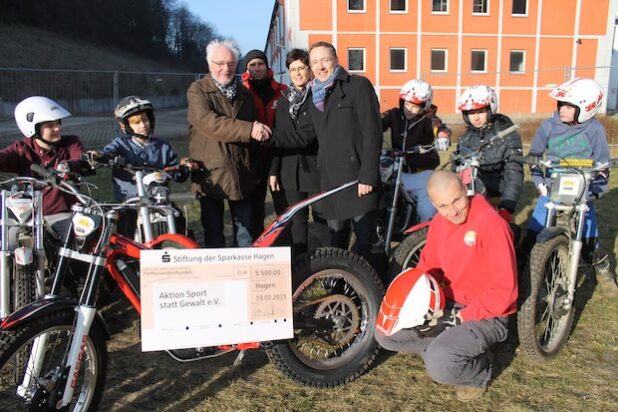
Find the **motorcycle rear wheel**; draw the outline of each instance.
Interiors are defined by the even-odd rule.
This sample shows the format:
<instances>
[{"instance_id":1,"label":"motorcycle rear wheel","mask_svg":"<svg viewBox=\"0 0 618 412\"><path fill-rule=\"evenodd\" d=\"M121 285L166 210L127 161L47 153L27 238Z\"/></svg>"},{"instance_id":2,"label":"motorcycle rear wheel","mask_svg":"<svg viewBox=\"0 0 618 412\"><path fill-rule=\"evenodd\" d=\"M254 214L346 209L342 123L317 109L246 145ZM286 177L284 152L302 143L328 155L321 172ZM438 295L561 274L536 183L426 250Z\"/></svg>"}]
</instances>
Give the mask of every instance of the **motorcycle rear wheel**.
<instances>
[{"instance_id":1,"label":"motorcycle rear wheel","mask_svg":"<svg viewBox=\"0 0 618 412\"><path fill-rule=\"evenodd\" d=\"M568 286L569 238L561 235L544 242L535 244L530 254L529 275L529 294L525 299L517 315L518 323L518 334L521 347L528 356L535 360L546 361L556 356L568 339L571 329L574 312L573 303L567 311L562 304L568 296Z\"/></svg>"},{"instance_id":2,"label":"motorcycle rear wheel","mask_svg":"<svg viewBox=\"0 0 618 412\"><path fill-rule=\"evenodd\" d=\"M56 368L61 368L63 359L71 341L75 314L73 310L66 309L54 312L27 322L13 330L0 333L0 404L4 410L18 411L23 410L40 410L53 409L50 394L60 389L54 386L53 379L59 377ZM104 388L106 378L107 356L105 337L101 330L93 326L83 344L85 349L82 355L73 401L67 408L71 411L84 411L96 409ZM30 353L36 339L47 334L49 337L40 372L25 389L23 396L16 395L18 388L23 382Z\"/></svg>"},{"instance_id":3,"label":"motorcycle rear wheel","mask_svg":"<svg viewBox=\"0 0 618 412\"><path fill-rule=\"evenodd\" d=\"M423 227L409 234L396 248L390 263L389 272L390 280L394 279L397 275L407 268L414 267L417 265L420 259L420 254L426 243L428 227Z\"/></svg>"},{"instance_id":4,"label":"motorcycle rear wheel","mask_svg":"<svg viewBox=\"0 0 618 412\"><path fill-rule=\"evenodd\" d=\"M299 258L293 269L293 302L295 323L294 336L291 340L274 342L265 346L269 359L284 375L305 386L322 387L332 387L352 381L367 371L374 361L379 348L374 338L375 323L384 289L378 275L364 259L348 251L335 248L321 248ZM325 322L331 327L300 328L295 321Z\"/></svg>"}]
</instances>

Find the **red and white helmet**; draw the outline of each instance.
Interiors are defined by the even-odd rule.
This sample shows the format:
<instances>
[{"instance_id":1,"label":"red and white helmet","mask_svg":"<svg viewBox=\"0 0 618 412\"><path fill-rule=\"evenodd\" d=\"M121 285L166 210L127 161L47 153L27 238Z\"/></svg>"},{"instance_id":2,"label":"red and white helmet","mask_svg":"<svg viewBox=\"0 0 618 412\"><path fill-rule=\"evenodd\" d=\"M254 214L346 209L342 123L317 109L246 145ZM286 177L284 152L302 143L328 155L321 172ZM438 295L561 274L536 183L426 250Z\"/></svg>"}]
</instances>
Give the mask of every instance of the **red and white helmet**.
<instances>
[{"instance_id":1,"label":"red and white helmet","mask_svg":"<svg viewBox=\"0 0 618 412\"><path fill-rule=\"evenodd\" d=\"M429 108L431 106L433 93L432 88L428 83L417 79L413 79L404 84L401 89L399 94L399 98L404 101L418 105L425 109Z\"/></svg>"},{"instance_id":2,"label":"red and white helmet","mask_svg":"<svg viewBox=\"0 0 618 412\"><path fill-rule=\"evenodd\" d=\"M578 123L583 123L593 118L598 113L601 108L604 92L600 85L594 80L587 78L574 78L554 88L549 94L550 97L560 102L565 102L578 108L576 115L576 119Z\"/></svg>"},{"instance_id":3,"label":"red and white helmet","mask_svg":"<svg viewBox=\"0 0 618 412\"><path fill-rule=\"evenodd\" d=\"M476 85L468 88L462 93L459 99L457 108L462 112L481 109L488 106L492 114L496 114L498 109L498 100L495 91L490 87L483 85Z\"/></svg>"},{"instance_id":4,"label":"red and white helmet","mask_svg":"<svg viewBox=\"0 0 618 412\"><path fill-rule=\"evenodd\" d=\"M47 97L37 96L32 96L23 100L15 106L14 116L18 127L24 136L28 137L32 137L39 134L38 126L42 123L59 120L69 117L71 114L57 103Z\"/></svg>"},{"instance_id":5,"label":"red and white helmet","mask_svg":"<svg viewBox=\"0 0 618 412\"><path fill-rule=\"evenodd\" d=\"M421 325L438 310L443 310L446 302L443 291L433 276L415 268L405 270L395 278L389 287L383 299L376 323L376 329L385 336L389 336L402 329L410 328Z\"/></svg>"}]
</instances>

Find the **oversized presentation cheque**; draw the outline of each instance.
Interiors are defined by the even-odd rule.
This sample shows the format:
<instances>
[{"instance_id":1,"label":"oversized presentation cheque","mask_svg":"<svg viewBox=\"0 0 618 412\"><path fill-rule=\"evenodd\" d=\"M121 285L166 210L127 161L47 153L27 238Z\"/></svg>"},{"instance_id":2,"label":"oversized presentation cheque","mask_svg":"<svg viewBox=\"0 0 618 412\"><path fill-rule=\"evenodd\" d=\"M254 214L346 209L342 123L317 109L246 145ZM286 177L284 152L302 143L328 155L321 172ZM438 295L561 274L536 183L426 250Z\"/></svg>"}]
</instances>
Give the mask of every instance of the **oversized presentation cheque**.
<instances>
[{"instance_id":1,"label":"oversized presentation cheque","mask_svg":"<svg viewBox=\"0 0 618 412\"><path fill-rule=\"evenodd\" d=\"M142 350L147 351L209 346L293 338L291 264L290 247L261 248L183 249L142 250L140 258L141 322Z\"/></svg>"}]
</instances>

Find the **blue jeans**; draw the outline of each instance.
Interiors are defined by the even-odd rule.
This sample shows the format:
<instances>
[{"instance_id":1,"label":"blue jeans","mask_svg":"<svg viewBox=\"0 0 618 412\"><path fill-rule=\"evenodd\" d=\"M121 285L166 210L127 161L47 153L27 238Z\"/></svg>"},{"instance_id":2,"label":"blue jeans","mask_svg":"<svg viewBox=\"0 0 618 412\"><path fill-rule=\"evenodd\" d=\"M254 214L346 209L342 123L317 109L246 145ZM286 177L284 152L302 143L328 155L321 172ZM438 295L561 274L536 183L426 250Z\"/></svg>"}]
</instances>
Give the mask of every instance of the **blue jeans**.
<instances>
[{"instance_id":1,"label":"blue jeans","mask_svg":"<svg viewBox=\"0 0 618 412\"><path fill-rule=\"evenodd\" d=\"M224 203L223 199L216 199L205 197L200 198L201 208L201 220L204 230L204 245L207 247L225 247L224 226ZM253 211L251 199L244 199L237 201L228 201L232 221L234 242L234 246L245 247L251 246L253 239L251 234L251 230L253 223Z\"/></svg>"},{"instance_id":2,"label":"blue jeans","mask_svg":"<svg viewBox=\"0 0 618 412\"><path fill-rule=\"evenodd\" d=\"M402 182L405 190L410 193L417 203L416 209L420 222L424 222L429 220L435 215L436 211L429 198L426 186L430 176L433 172L433 170L428 170L416 173L402 173Z\"/></svg>"},{"instance_id":3,"label":"blue jeans","mask_svg":"<svg viewBox=\"0 0 618 412\"><path fill-rule=\"evenodd\" d=\"M546 196L539 196L533 212L528 222L528 230L539 233L543 229L544 229L548 211L545 205L550 199ZM593 202L588 202L588 207L589 209L586 213L584 219L584 238L594 238L598 237L598 229L596 221L596 215Z\"/></svg>"}]
</instances>

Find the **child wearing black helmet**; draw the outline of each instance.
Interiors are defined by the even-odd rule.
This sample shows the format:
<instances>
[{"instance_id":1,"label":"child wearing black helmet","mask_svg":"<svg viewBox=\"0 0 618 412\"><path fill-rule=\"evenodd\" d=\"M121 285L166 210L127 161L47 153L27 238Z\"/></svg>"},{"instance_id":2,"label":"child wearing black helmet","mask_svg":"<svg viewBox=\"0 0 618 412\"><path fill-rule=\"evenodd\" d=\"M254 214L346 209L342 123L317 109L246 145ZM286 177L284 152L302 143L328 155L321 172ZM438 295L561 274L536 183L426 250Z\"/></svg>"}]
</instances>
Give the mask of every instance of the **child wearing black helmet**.
<instances>
[{"instance_id":1,"label":"child wearing black helmet","mask_svg":"<svg viewBox=\"0 0 618 412\"><path fill-rule=\"evenodd\" d=\"M114 116L118 123L120 128L124 135L117 137L110 143L103 148L102 153L111 156L119 156L125 159L126 163L137 166L145 166L159 169L180 164L193 165L189 159L179 159L172 147L165 139L153 136L155 123L154 108L150 101L138 96L127 96L118 103L114 111ZM128 172L120 168L114 168L112 174L115 200L119 202L137 195L137 190L133 181L133 176ZM131 237L136 227L136 211L128 210L120 219L118 223L118 231ZM189 175L188 171L171 173L176 182L184 182Z\"/></svg>"}]
</instances>

